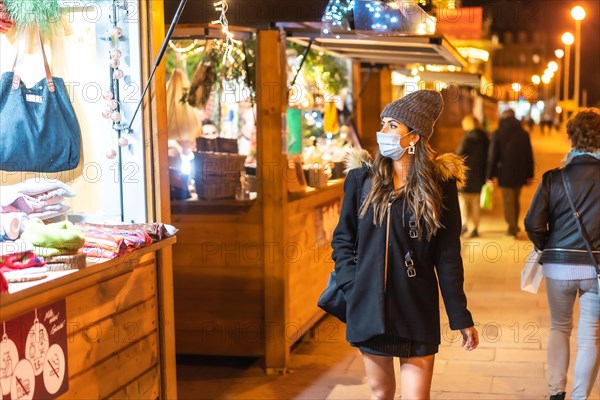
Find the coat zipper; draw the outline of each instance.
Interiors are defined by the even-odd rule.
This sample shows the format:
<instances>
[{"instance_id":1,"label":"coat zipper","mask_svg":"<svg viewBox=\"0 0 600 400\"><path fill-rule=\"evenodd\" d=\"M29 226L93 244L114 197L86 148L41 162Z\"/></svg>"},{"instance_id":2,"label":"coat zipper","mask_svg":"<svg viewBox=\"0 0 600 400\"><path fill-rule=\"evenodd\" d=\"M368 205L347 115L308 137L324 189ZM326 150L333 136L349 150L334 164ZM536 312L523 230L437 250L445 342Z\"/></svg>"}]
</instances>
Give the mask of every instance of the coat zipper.
<instances>
[{"instance_id":1,"label":"coat zipper","mask_svg":"<svg viewBox=\"0 0 600 400\"><path fill-rule=\"evenodd\" d=\"M389 246L390 224L390 211L392 202L389 202L387 208L387 218L386 241L385 255L384 266L384 294L386 293L387 287L388 265L388 256Z\"/></svg>"}]
</instances>

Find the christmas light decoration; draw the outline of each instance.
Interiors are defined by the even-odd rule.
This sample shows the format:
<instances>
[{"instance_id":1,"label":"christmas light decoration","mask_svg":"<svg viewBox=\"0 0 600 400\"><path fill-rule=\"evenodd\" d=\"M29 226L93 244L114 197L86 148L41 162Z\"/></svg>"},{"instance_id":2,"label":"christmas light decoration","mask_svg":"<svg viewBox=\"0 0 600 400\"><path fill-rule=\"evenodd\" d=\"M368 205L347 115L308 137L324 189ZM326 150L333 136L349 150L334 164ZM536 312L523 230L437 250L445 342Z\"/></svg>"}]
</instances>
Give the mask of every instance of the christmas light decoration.
<instances>
[{"instance_id":1,"label":"christmas light decoration","mask_svg":"<svg viewBox=\"0 0 600 400\"><path fill-rule=\"evenodd\" d=\"M227 62L234 62L233 58L231 54L236 45L240 45L241 41L234 39L233 34L229 31L228 22L227 18L226 13L228 9L228 5L227 0L222 0L215 3L214 4L216 10L221 12L219 20L212 21L213 24L220 24L222 32L225 36L225 51L223 55L223 63Z\"/></svg>"},{"instance_id":2,"label":"christmas light decoration","mask_svg":"<svg viewBox=\"0 0 600 400\"><path fill-rule=\"evenodd\" d=\"M330 34L332 31L342 29L347 31L351 31L350 20L350 14L354 7L354 0L330 0L325 10L322 20L322 28L321 32L324 36Z\"/></svg>"}]
</instances>

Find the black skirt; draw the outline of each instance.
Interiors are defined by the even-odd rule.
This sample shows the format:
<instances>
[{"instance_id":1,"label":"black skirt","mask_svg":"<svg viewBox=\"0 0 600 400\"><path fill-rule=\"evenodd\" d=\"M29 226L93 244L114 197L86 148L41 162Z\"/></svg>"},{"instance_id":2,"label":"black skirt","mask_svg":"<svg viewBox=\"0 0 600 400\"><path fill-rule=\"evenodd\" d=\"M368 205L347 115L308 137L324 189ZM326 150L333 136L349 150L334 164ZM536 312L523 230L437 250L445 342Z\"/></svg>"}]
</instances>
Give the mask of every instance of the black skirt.
<instances>
[{"instance_id":1,"label":"black skirt","mask_svg":"<svg viewBox=\"0 0 600 400\"><path fill-rule=\"evenodd\" d=\"M375 355L406 358L427 356L437 354L439 345L435 344L425 343L394 335L388 334L377 335L363 342L350 342L350 345L359 349L363 352Z\"/></svg>"}]
</instances>

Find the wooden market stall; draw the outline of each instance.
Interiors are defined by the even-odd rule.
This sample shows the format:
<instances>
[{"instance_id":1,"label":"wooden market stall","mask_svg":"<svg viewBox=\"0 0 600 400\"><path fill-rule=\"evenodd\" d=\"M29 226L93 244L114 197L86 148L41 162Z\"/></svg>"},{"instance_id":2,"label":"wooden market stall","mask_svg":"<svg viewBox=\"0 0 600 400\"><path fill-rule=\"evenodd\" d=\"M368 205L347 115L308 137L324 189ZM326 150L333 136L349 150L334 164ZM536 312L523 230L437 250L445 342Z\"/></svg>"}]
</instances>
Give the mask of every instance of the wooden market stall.
<instances>
[{"instance_id":1,"label":"wooden market stall","mask_svg":"<svg viewBox=\"0 0 600 400\"><path fill-rule=\"evenodd\" d=\"M124 398L177 399L174 327L172 249L177 237L172 236L102 263L89 257L85 268L47 273L48 277L40 281L9 284L9 293L0 294L0 321L3 329L2 350L13 356L10 360L3 358L3 369L12 364L14 372L5 369L0 384L3 397L13 392L12 397L37 396L44 386L50 398ZM165 99L165 70L163 66L156 71L151 89L138 117L139 129L130 136L130 145L141 158L135 165L143 165L135 179L141 185L143 200L135 205L142 212L144 220L170 223L170 213L168 173L162 166L167 162ZM139 66L141 82L147 82L164 37L164 9L163 0L130 2L129 8L135 11L136 19L127 39L139 43L140 54L127 59L133 72ZM79 178L89 165L102 165L89 161L95 148L88 143L94 116L87 103L77 110L82 130L82 155L82 162L78 169L64 174L18 175L43 179L54 178L68 182ZM90 178L86 176L80 189L83 194L102 198L100 177L95 180L96 186L90 185ZM89 40L96 44L93 25L84 32L92 32ZM79 36L80 43L90 43L87 36ZM48 349L48 338L57 333L53 343ZM103 135L108 138L111 132L110 125ZM118 178L127 183L127 173ZM134 20L121 19L121 24ZM86 200L92 208L94 201ZM95 53L95 46L88 46ZM39 333L32 327L40 327Z\"/></svg>"},{"instance_id":2,"label":"wooden market stall","mask_svg":"<svg viewBox=\"0 0 600 400\"><path fill-rule=\"evenodd\" d=\"M307 189L305 193L288 194L288 184L295 180L295 171L288 168L287 155L283 153L282 120L287 104L287 90L284 40L277 30L257 32L257 88L271 87L275 90L257 92L257 174L258 196L256 200L193 200L172 202L173 224L180 229L173 252L177 353L247 356L264 356L267 372L277 372L286 369L290 348L324 313L314 306L333 266L330 257L330 238L338 217L343 193L341 181L330 181L325 189Z\"/></svg>"},{"instance_id":3,"label":"wooden market stall","mask_svg":"<svg viewBox=\"0 0 600 400\"><path fill-rule=\"evenodd\" d=\"M340 40L323 38L318 23L300 23L278 24L279 29L274 29L272 23L256 29L257 198L253 200L174 200L171 207L173 222L180 230L173 252L177 353L263 357L267 373L277 373L287 370L291 346L309 331L325 313L316 306L318 297L324 288L333 265L331 258L331 237L338 220L343 194L343 180L330 180L325 187L296 193L297 180L294 168L289 168L283 123L288 105L288 88L286 39L305 45L310 42L314 48L353 60L351 76L355 109L354 120L364 148L371 149L379 123L378 115L383 106L392 100L391 70L384 65L386 60L401 63L420 57L432 62L459 63L457 52L442 38L433 36L388 38L370 47L364 45L365 39L348 34ZM201 37L207 33L206 28L196 31L193 24L186 27L184 37Z\"/></svg>"}]
</instances>

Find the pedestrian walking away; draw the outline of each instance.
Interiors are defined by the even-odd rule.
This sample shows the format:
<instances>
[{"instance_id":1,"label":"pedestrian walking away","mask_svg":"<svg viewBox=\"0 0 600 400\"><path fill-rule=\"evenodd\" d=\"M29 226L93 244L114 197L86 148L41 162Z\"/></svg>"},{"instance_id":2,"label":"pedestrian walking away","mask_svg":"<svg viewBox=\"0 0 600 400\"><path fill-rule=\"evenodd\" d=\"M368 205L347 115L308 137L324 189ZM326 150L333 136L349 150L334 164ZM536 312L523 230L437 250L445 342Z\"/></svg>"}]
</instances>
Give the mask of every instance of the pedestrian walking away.
<instances>
[{"instance_id":1,"label":"pedestrian walking away","mask_svg":"<svg viewBox=\"0 0 600 400\"><path fill-rule=\"evenodd\" d=\"M478 344L478 337L463 288L464 275L460 241L461 223L457 187L464 179L464 166L461 158L453 153L436 157L428 142L443 107L442 96L434 90L419 90L389 104L381 112L381 129L376 134L380 152L372 160L366 152L354 151L348 162L349 171L344 184L344 197L339 222L334 232L332 242L337 285L343 292L346 302L346 339L362 353L372 398L379 399L394 399L396 384L393 357L400 357L402 399L429 399L435 357L440 341L439 292L440 288L452 330L461 331L465 350L474 350Z\"/></svg>"},{"instance_id":2,"label":"pedestrian walking away","mask_svg":"<svg viewBox=\"0 0 600 400\"><path fill-rule=\"evenodd\" d=\"M508 226L507 234L515 237L520 230L518 223L520 211L519 200L522 186L530 183L533 177L534 169L533 153L529 136L516 118L513 109L508 109L502 112L498 129L493 134L490 143L486 176L489 181L496 178L502 193L504 216Z\"/></svg>"},{"instance_id":3,"label":"pedestrian walking away","mask_svg":"<svg viewBox=\"0 0 600 400\"><path fill-rule=\"evenodd\" d=\"M573 389L570 398L574 400L587 399L597 381L600 364L600 304L599 289L600 273L597 269L600 257L600 110L595 108L581 111L567 123L567 131L572 147L562 168L553 169L545 173L533 199L525 219L525 229L535 247L543 252L540 259L547 285L547 293L551 323L547 354L548 360L548 389L551 400L565 400L570 353L570 338L573 326L574 303L579 297L579 319L577 333L577 353L575 361ZM569 195L577 212L572 211ZM576 217L582 225L580 232Z\"/></svg>"},{"instance_id":4,"label":"pedestrian walking away","mask_svg":"<svg viewBox=\"0 0 600 400\"><path fill-rule=\"evenodd\" d=\"M467 114L462 121L462 126L465 133L457 151L457 154L464 157L466 169L466 183L459 191L459 197L463 225L461 233L467 233L469 222L473 228L469 237L479 237L480 206L480 195L482 187L485 184L487 160L489 141L487 134L483 129L480 122L471 114Z\"/></svg>"}]
</instances>

